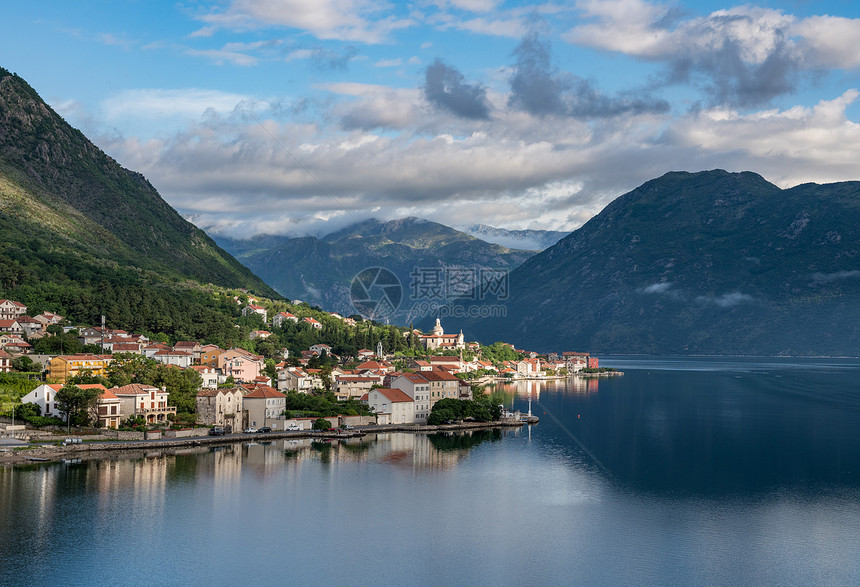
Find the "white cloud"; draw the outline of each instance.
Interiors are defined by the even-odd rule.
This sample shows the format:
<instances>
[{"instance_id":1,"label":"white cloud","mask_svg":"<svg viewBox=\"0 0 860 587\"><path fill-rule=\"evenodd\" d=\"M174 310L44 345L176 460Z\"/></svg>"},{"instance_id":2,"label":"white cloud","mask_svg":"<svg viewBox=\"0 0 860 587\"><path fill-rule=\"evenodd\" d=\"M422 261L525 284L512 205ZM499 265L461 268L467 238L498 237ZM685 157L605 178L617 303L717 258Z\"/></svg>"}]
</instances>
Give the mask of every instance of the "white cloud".
<instances>
[{"instance_id":1,"label":"white cloud","mask_svg":"<svg viewBox=\"0 0 860 587\"><path fill-rule=\"evenodd\" d=\"M144 117L148 118L183 117L198 119L207 112L226 113L234 111L238 106L252 102L249 96L206 89L190 88L188 89L136 89L119 92L103 102L102 111L107 121L114 121L126 118Z\"/></svg>"},{"instance_id":2,"label":"white cloud","mask_svg":"<svg viewBox=\"0 0 860 587\"><path fill-rule=\"evenodd\" d=\"M383 14L392 6L370 0L232 0L226 8L201 16L200 20L207 23L206 30L221 28L240 30L251 28L278 27L294 28L307 31L319 38L375 43L384 42L392 31L413 26L412 19Z\"/></svg>"},{"instance_id":3,"label":"white cloud","mask_svg":"<svg viewBox=\"0 0 860 587\"><path fill-rule=\"evenodd\" d=\"M808 62L811 67L834 67L846 69L855 69L860 68L860 52L857 51L856 42L860 35L860 19L853 19L830 16L814 16L800 21L795 25L794 29L801 39L801 46L808 55Z\"/></svg>"},{"instance_id":4,"label":"white cloud","mask_svg":"<svg viewBox=\"0 0 860 587\"><path fill-rule=\"evenodd\" d=\"M503 3L503 0L437 0L432 3L441 9L453 8L473 12L488 12L494 10Z\"/></svg>"},{"instance_id":5,"label":"white cloud","mask_svg":"<svg viewBox=\"0 0 860 587\"><path fill-rule=\"evenodd\" d=\"M715 154L737 153L736 163L765 174L784 187L807 181L828 181L856 179L857 173L856 161L860 150L860 125L848 119L846 109L860 94L857 90L848 90L841 96L832 100L823 100L811 108L796 106L786 110L768 110L744 114L728 109L707 110L682 118L672 125L663 137L666 142Z\"/></svg>"},{"instance_id":6,"label":"white cloud","mask_svg":"<svg viewBox=\"0 0 860 587\"><path fill-rule=\"evenodd\" d=\"M376 67L398 67L402 65L402 58L396 58L394 59L385 59L377 61L374 65Z\"/></svg>"},{"instance_id":7,"label":"white cloud","mask_svg":"<svg viewBox=\"0 0 860 587\"><path fill-rule=\"evenodd\" d=\"M576 5L586 18L593 22L576 26L562 36L569 42L649 59L688 58L705 53L715 53L731 45L738 46L740 57L747 63L761 64L785 42L806 67L860 68L860 56L853 46L860 33L860 20L828 16L815 16L803 19L778 10L748 5L716 11L706 16L683 19L675 18L670 5L642 0L581 0Z\"/></svg>"},{"instance_id":8,"label":"white cloud","mask_svg":"<svg viewBox=\"0 0 860 587\"><path fill-rule=\"evenodd\" d=\"M426 22L441 30L458 30L487 35L514 38L522 37L527 32L526 17L522 15L513 15L509 13L503 16L462 18L446 12L441 12L427 17Z\"/></svg>"},{"instance_id":9,"label":"white cloud","mask_svg":"<svg viewBox=\"0 0 860 587\"><path fill-rule=\"evenodd\" d=\"M753 170L784 187L804 182L856 179L856 161L860 153L860 126L845 117L845 109L858 95L854 91L812 107L741 114L727 109L702 110L674 120L667 115L636 115L589 125L574 119L543 118L505 109L506 95L487 92L496 114L491 121L465 121L427 105L421 90L355 83L335 83L317 87L333 94L329 108L316 124L295 124L271 119L269 102L241 95L201 90L140 90L121 93L104 105L110 119L151 117L182 112L192 121L185 130L167 138L143 142L112 137L101 138L104 148L124 164L147 175L170 202L184 212L217 224L223 217L239 223L252 234L273 217L311 218L318 213L363 215L380 208L383 215L417 215L456 225L469 221L521 229L526 218L533 228L574 230L615 197L667 171L723 168L732 171ZM642 293L672 293L667 285L655 285ZM745 300L736 297L714 298L717 306ZM261 124L241 114L249 108Z\"/></svg>"},{"instance_id":10,"label":"white cloud","mask_svg":"<svg viewBox=\"0 0 860 587\"><path fill-rule=\"evenodd\" d=\"M206 57L212 60L218 65L222 65L228 62L235 65L246 66L252 66L258 64L258 58L242 53L234 51L220 50L208 50L186 49L185 53L192 56Z\"/></svg>"}]
</instances>

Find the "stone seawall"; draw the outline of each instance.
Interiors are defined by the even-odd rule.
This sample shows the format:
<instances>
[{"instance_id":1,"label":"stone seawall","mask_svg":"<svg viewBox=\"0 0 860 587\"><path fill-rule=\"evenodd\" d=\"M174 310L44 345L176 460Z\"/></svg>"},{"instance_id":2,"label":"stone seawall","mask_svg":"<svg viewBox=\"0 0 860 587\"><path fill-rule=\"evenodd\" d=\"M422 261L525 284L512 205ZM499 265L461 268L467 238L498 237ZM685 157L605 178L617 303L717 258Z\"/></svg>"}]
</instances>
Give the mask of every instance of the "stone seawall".
<instances>
[{"instance_id":1,"label":"stone seawall","mask_svg":"<svg viewBox=\"0 0 860 587\"><path fill-rule=\"evenodd\" d=\"M77 458L115 451L159 450L165 448L178 448L290 438L343 439L361 437L370 434L393 432L421 433L447 431L461 431L507 427L517 427L538 422L538 418L533 416L525 421L509 420L486 422L468 422L435 426L406 424L396 425L368 426L353 430L319 431L290 431L250 434L238 434L227 436L201 436L181 438L166 438L158 440L139 440L86 442L64 446L41 447L17 452L13 455L5 455L0 460L0 464L12 464L26 462L34 457L38 460L57 461L70 458Z\"/></svg>"}]
</instances>

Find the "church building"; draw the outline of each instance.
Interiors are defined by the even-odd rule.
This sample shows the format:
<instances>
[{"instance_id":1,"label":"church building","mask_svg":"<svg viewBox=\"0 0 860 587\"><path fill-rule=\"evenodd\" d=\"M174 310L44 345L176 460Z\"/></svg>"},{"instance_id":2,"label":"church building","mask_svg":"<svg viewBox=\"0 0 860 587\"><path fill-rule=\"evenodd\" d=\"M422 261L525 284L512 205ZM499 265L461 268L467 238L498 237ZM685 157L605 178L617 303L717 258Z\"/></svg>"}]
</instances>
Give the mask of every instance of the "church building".
<instances>
[{"instance_id":1,"label":"church building","mask_svg":"<svg viewBox=\"0 0 860 587\"><path fill-rule=\"evenodd\" d=\"M455 350L465 348L464 337L462 329L458 335L451 334L445 335L439 319L437 317L436 322L431 334L421 335L420 339L422 346L428 350Z\"/></svg>"}]
</instances>

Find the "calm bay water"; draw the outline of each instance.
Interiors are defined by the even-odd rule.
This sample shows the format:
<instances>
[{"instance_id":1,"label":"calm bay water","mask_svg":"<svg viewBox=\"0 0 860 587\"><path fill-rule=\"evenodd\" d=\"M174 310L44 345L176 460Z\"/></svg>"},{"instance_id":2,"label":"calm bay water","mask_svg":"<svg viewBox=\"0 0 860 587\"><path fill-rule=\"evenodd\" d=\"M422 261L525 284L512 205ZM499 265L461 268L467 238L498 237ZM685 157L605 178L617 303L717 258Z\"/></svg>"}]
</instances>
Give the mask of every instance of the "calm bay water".
<instances>
[{"instance_id":1,"label":"calm bay water","mask_svg":"<svg viewBox=\"0 0 860 587\"><path fill-rule=\"evenodd\" d=\"M352 584L470 584L831 585L860 583L860 364L857 360L673 360L602 358L603 364L624 369L624 377L570 380L559 384L521 384L512 389L515 408L527 409L529 393L540 424L529 429L458 436L387 434L345 444L290 441L144 454L93 461L0 469L0 585L84 585L148 583L194 585L347 583Z\"/></svg>"}]
</instances>

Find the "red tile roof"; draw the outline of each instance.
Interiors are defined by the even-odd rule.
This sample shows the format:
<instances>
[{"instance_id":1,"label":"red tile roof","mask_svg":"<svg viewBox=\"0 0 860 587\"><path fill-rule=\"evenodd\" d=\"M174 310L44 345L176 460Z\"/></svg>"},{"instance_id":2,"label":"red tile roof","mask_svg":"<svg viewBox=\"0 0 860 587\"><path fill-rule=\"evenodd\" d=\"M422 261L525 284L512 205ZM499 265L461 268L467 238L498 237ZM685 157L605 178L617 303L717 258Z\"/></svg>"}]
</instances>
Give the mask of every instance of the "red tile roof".
<instances>
[{"instance_id":1,"label":"red tile roof","mask_svg":"<svg viewBox=\"0 0 860 587\"><path fill-rule=\"evenodd\" d=\"M156 387L139 383L134 383L120 387L115 387L110 390L115 394L122 395L149 395L152 391L163 393L163 391Z\"/></svg>"},{"instance_id":2,"label":"red tile roof","mask_svg":"<svg viewBox=\"0 0 860 587\"><path fill-rule=\"evenodd\" d=\"M244 396L246 399L251 398L251 399L258 398L282 398L286 397L284 394L267 385L257 385L253 391L251 391Z\"/></svg>"},{"instance_id":3,"label":"red tile roof","mask_svg":"<svg viewBox=\"0 0 860 587\"><path fill-rule=\"evenodd\" d=\"M379 388L374 390L382 394L393 403L408 402L413 402L414 400L401 390L397 389L383 388Z\"/></svg>"}]
</instances>

